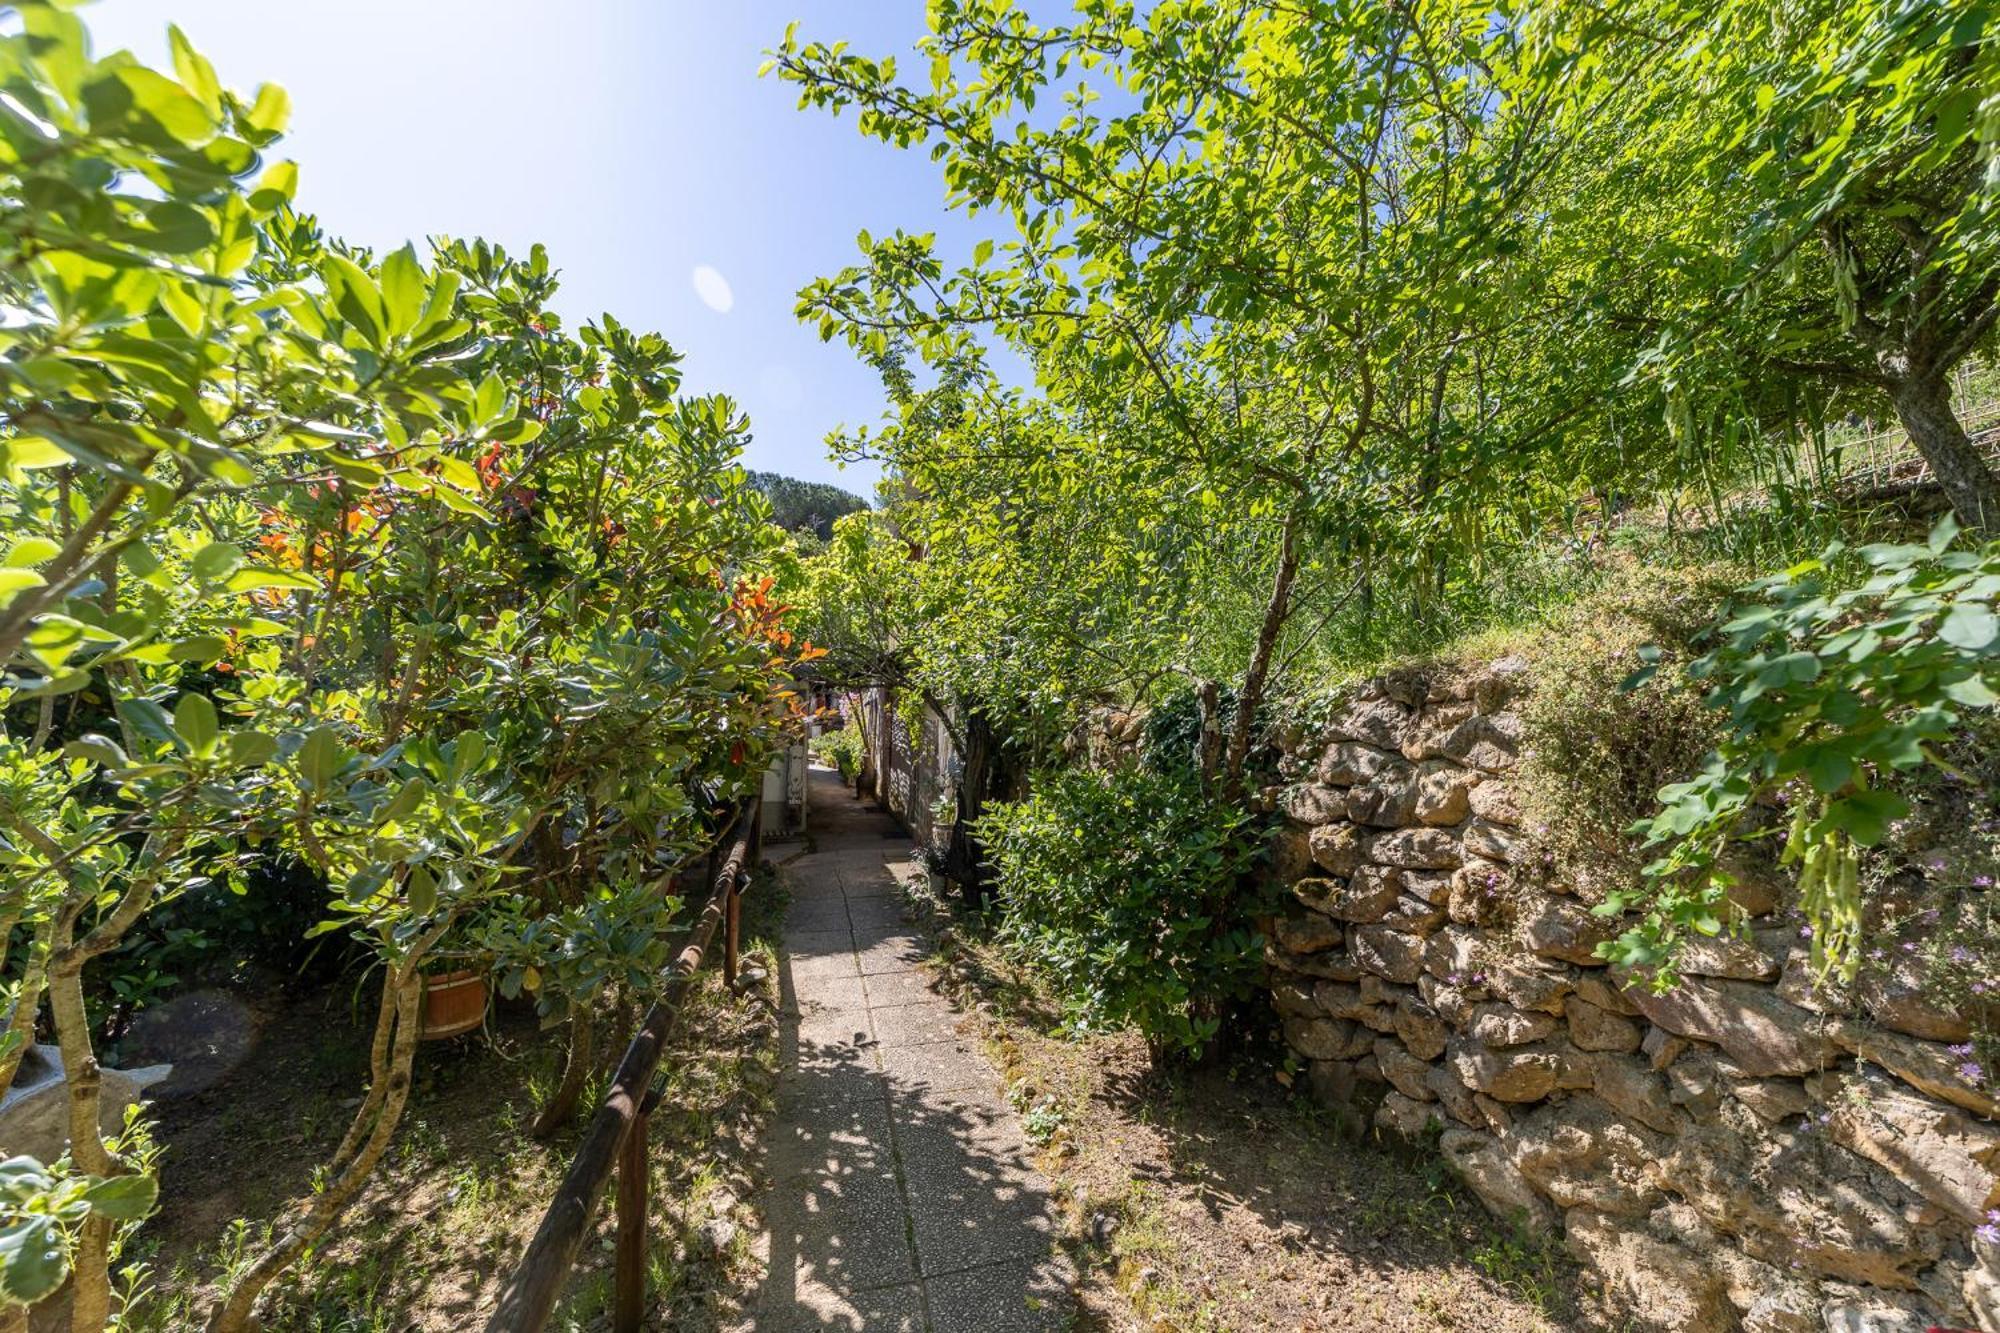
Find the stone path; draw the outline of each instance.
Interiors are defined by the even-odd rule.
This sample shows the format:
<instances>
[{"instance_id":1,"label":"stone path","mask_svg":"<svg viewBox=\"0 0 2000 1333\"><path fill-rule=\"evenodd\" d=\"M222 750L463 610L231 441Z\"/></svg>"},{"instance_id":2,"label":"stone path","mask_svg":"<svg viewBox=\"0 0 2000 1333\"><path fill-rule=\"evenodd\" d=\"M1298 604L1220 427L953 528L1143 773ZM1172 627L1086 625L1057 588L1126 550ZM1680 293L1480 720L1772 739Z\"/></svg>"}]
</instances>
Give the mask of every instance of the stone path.
<instances>
[{"instance_id":1,"label":"stone path","mask_svg":"<svg viewBox=\"0 0 2000 1333\"><path fill-rule=\"evenodd\" d=\"M914 873L909 844L889 819L858 804L830 771L814 770L810 819L816 850L785 867L792 898L780 967L784 1014L778 1120L770 1139L765 1279L743 1329L766 1333L831 1329L894 1333L1037 1333L1070 1327L1072 1270L1053 1246L1056 1214L1016 1118L1000 1094L1000 1079L946 1002L929 989L919 965L927 950L904 916L895 874Z\"/></svg>"}]
</instances>

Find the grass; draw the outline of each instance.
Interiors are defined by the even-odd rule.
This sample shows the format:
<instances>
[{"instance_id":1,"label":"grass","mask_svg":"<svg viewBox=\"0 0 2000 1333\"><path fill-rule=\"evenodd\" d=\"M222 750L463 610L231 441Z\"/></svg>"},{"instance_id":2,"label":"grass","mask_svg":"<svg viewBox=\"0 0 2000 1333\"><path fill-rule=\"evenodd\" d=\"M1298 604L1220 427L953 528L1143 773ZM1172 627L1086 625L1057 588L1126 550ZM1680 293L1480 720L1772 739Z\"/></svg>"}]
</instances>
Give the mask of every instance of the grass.
<instances>
[{"instance_id":1,"label":"grass","mask_svg":"<svg viewBox=\"0 0 2000 1333\"><path fill-rule=\"evenodd\" d=\"M596 1072L576 1122L544 1143L528 1137L536 1108L558 1080L561 1045L528 1015L499 1016L491 1044L471 1037L422 1052L413 1100L391 1153L336 1231L272 1289L266 1326L292 1333L397 1333L477 1327L537 1223L607 1082ZM260 1001L269 1011L258 1055L217 1088L163 1108L158 1136L165 1153L165 1210L139 1231L126 1280L136 1295L123 1326L134 1333L179 1333L201 1325L214 1298L267 1244L273 1225L311 1189L311 1171L338 1137L360 1088L367 1034L336 993ZM729 994L716 968L704 971L665 1063L666 1095L650 1126L649 1294L655 1326L694 1330L720 1326L755 1268L748 1244L751 1155L771 1109L777 1066L775 947L784 903L776 879L766 876L744 898L745 959L765 970L756 1005ZM575 1333L600 1325L612 1292L608 1202L550 1329ZM733 1224L734 1238L715 1254L701 1230L713 1218ZM607 1017L599 1045L607 1065L621 1053Z\"/></svg>"}]
</instances>

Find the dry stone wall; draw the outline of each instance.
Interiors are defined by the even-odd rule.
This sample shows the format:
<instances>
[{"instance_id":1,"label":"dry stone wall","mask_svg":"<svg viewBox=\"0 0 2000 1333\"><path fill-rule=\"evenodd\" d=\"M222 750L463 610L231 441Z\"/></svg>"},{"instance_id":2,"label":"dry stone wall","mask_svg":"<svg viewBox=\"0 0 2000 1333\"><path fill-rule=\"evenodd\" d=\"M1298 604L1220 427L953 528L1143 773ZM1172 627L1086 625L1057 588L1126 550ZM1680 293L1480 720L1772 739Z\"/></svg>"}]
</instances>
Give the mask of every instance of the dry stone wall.
<instances>
[{"instance_id":1,"label":"dry stone wall","mask_svg":"<svg viewBox=\"0 0 2000 1333\"><path fill-rule=\"evenodd\" d=\"M1399 672L1362 686L1324 728L1283 738L1282 784L1264 796L1284 816L1275 865L1290 902L1266 933L1273 1001L1318 1096L1363 1110L1384 1131L1435 1142L1490 1209L1559 1232L1636 1327L1764 1333L1923 1333L1930 1324L2000 1330L2000 1246L1979 1230L2000 1205L2000 1110L1991 1088L1964 1075L1968 1017L1930 1008L1911 986L1885 986L1837 1003L1812 987L1798 925L1785 922L1786 884L1752 878L1733 891L1755 923L1747 939L1705 943L1686 959L1683 982L1665 994L1602 963L1593 951L1615 928L1532 857L1514 780L1524 741L1518 705L1531 685L1528 664L1513 657L1460 672Z\"/></svg>"}]
</instances>

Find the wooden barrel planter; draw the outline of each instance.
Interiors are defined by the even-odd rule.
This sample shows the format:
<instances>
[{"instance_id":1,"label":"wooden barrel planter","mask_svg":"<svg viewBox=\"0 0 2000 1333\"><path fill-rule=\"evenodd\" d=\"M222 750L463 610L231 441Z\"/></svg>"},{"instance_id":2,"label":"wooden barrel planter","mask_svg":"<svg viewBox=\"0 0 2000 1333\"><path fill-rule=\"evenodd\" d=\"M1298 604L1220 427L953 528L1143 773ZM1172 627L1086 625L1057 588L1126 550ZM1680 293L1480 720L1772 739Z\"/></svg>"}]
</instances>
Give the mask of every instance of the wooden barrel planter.
<instances>
[{"instance_id":1,"label":"wooden barrel planter","mask_svg":"<svg viewBox=\"0 0 2000 1333\"><path fill-rule=\"evenodd\" d=\"M425 1040L442 1040L464 1034L481 1026L487 1009L488 991L484 975L479 971L462 970L426 976L421 1036Z\"/></svg>"}]
</instances>

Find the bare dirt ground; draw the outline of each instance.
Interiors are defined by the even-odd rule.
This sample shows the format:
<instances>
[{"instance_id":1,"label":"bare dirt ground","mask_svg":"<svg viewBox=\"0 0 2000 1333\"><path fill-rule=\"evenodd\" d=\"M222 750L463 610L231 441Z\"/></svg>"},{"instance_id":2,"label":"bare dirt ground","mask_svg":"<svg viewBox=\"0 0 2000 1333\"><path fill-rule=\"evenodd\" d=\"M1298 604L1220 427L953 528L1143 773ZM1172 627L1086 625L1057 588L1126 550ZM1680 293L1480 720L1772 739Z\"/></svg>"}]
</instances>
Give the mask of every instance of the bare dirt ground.
<instances>
[{"instance_id":1,"label":"bare dirt ground","mask_svg":"<svg viewBox=\"0 0 2000 1333\"><path fill-rule=\"evenodd\" d=\"M424 1046L418 1057L415 1089L392 1151L336 1231L275 1288L267 1327L287 1333L435 1333L478 1328L542 1214L604 1084L602 1072L591 1082L576 1122L544 1143L528 1135L537 1107L557 1078L563 1034L541 1032L532 1012L501 1006L484 1033ZM229 1272L255 1256L271 1227L311 1193L314 1172L337 1142L364 1088L370 1011L344 986L298 995L204 995L216 1035L206 1052L183 1031L175 1050L148 1049L142 1033L121 1054L127 1065L170 1056L183 1062L152 1108L162 1156L162 1204L127 1256L144 1266L129 1328L151 1333L198 1328ZM739 1221L757 1135L768 1117L777 1047L770 937L783 906L746 895L746 961L764 971L760 1004L729 997L717 971L708 971L665 1062L672 1082L651 1123L652 1328L711 1327L754 1265ZM593 1326L608 1302L611 1259L607 1205L551 1329L578 1330ZM607 1016L597 1046L607 1068L624 1046Z\"/></svg>"},{"instance_id":2,"label":"bare dirt ground","mask_svg":"<svg viewBox=\"0 0 2000 1333\"><path fill-rule=\"evenodd\" d=\"M1142 1040L1132 1033L1079 1035L1063 1032L1060 1016L1033 980L988 943L980 923L912 886L938 943L937 965L948 991L974 1012L1067 1210L1072 1252L1088 1274L1081 1293L1088 1329L1169 1333L1477 1330L1482 1333L1604 1329L1561 1252L1492 1218L1429 1154L1384 1144L1284 1087L1265 1053L1247 1052L1232 1066L1162 1073L1152 1070Z\"/></svg>"}]
</instances>

